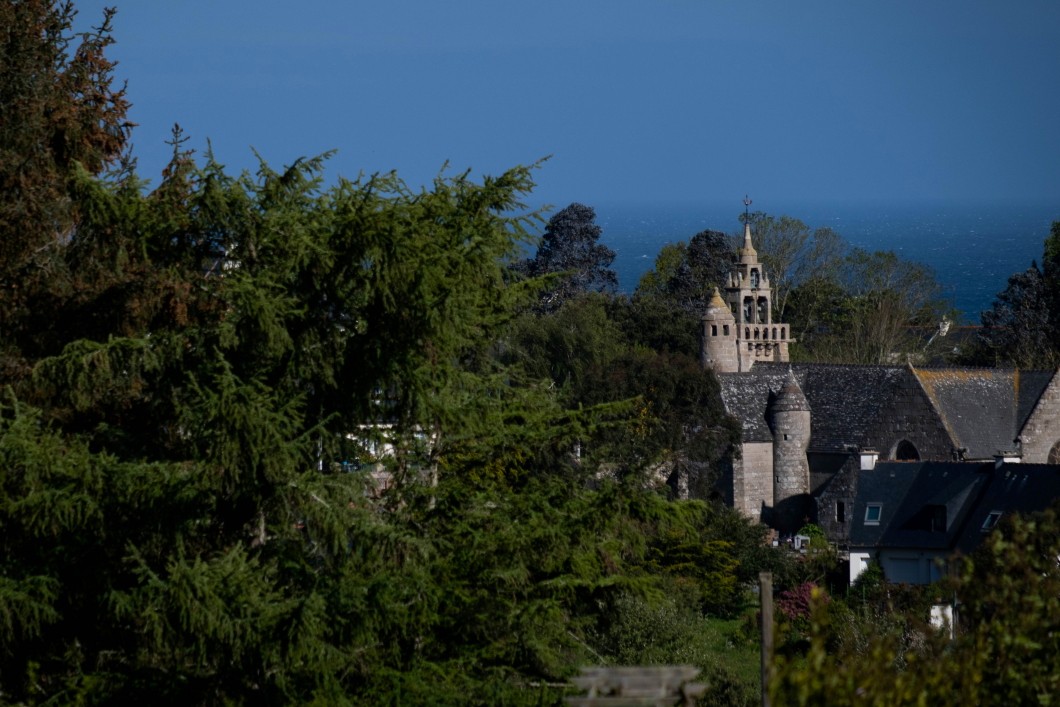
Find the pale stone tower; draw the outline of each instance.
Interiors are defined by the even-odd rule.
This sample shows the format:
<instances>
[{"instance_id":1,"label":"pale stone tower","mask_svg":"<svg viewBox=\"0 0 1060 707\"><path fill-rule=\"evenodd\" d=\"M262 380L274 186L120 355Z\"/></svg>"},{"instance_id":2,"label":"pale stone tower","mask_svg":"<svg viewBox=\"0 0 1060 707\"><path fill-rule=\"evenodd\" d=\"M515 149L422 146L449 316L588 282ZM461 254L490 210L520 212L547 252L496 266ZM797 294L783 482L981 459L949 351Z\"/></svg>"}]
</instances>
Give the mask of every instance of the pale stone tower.
<instances>
[{"instance_id":1,"label":"pale stone tower","mask_svg":"<svg viewBox=\"0 0 1060 707\"><path fill-rule=\"evenodd\" d=\"M738 259L730 272L726 286L724 302L716 291L703 318L704 325L701 352L701 364L718 372L732 372L749 371L756 361L788 362L789 358L789 344L793 342L787 324L772 322L772 286L753 246L749 221L745 220L743 247L738 250ZM720 306L727 306L728 316L721 315ZM745 205L750 205L750 200L745 198Z\"/></svg>"},{"instance_id":2,"label":"pale stone tower","mask_svg":"<svg viewBox=\"0 0 1060 707\"><path fill-rule=\"evenodd\" d=\"M793 374L789 374L788 379L770 405L769 410L773 431L773 459L774 489L773 493L774 515L772 525L782 532L796 532L811 512L809 501L809 468L806 454L811 435L811 414L808 402Z\"/></svg>"},{"instance_id":3,"label":"pale stone tower","mask_svg":"<svg viewBox=\"0 0 1060 707\"><path fill-rule=\"evenodd\" d=\"M745 222L743 247L739 249L739 258L730 274L725 296L736 322L738 359L739 371L749 370L756 361L770 361L787 362L789 358L789 329L787 324L772 322L772 288L768 275L760 262L753 246L750 224Z\"/></svg>"},{"instance_id":4,"label":"pale stone tower","mask_svg":"<svg viewBox=\"0 0 1060 707\"><path fill-rule=\"evenodd\" d=\"M739 370L737 351L737 339L735 319L728 304L722 299L719 290L715 288L712 298L703 317L703 337L701 349L701 363L704 368L710 368L719 372L731 372Z\"/></svg>"}]
</instances>

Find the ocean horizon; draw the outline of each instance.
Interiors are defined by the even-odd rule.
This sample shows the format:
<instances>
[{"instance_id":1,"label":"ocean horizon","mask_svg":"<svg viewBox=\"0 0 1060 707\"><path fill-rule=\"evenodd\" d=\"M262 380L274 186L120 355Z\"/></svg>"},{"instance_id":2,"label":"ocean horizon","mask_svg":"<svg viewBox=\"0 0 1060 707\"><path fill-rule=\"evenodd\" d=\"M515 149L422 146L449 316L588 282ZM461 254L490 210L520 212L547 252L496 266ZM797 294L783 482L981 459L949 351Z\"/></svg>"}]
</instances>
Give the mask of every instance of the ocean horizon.
<instances>
[{"instance_id":1,"label":"ocean horizon","mask_svg":"<svg viewBox=\"0 0 1060 707\"><path fill-rule=\"evenodd\" d=\"M990 308L1012 274L1026 270L1036 260L1040 265L1044 242L1053 221L1060 220L1060 202L1040 202L992 204L980 202L923 202L898 204L871 203L855 204L752 204L752 208L777 216L786 215L802 220L812 229L830 227L852 245L871 251L893 251L903 258L930 266L965 324L979 324L981 312ZM655 258L664 244L686 241L705 228L736 234L743 231L738 218L743 210L739 199L730 204L593 204L603 233L600 241L617 252L613 266L623 292L632 292L643 274L654 266Z\"/></svg>"}]
</instances>

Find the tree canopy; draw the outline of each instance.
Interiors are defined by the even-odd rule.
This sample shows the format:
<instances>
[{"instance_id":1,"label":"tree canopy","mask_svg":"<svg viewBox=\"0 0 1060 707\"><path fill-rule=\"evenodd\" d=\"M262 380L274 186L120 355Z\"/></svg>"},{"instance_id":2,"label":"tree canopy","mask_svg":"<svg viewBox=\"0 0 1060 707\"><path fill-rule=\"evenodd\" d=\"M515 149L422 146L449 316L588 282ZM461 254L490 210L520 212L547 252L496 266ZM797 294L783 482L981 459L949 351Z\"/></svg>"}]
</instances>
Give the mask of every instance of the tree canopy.
<instances>
[{"instance_id":1,"label":"tree canopy","mask_svg":"<svg viewBox=\"0 0 1060 707\"><path fill-rule=\"evenodd\" d=\"M130 167L108 172L122 145L91 137L72 153L49 153L52 132L36 130L37 103L4 101L3 155L44 154L32 180L6 182L15 196L41 204L0 223L4 243L18 243L5 261L0 304L0 694L15 703L289 704L536 703L557 698L556 684L585 663L611 660L635 646L612 607L677 612L684 624L739 610L744 582L762 563L762 531L726 509L698 501L671 501L655 482L654 469L676 448L699 460L729 452L733 426L716 412L715 380L693 365L629 343L620 298L574 293L549 314L533 311L540 292L560 281L553 276L514 278L511 272L538 218L521 204L533 186L531 169L518 167L493 177L445 173L425 188L411 188L393 173L323 184L326 155L234 177L211 157L188 154L176 132L173 159L151 191ZM108 26L86 38L88 52L63 60L73 8L29 1L4 7L5 28L26 26L49 45L0 79L8 89L35 72L70 93L47 99L71 111L88 88L62 78L82 58L96 68L107 117L87 120L108 136L123 136L124 95L109 88ZM610 256L597 245L591 210L582 207L553 222L544 273L570 272L560 255L562 233L585 245L591 274L580 289L608 289Z\"/></svg>"},{"instance_id":2,"label":"tree canopy","mask_svg":"<svg viewBox=\"0 0 1060 707\"><path fill-rule=\"evenodd\" d=\"M610 267L615 257L613 250L598 242L603 230L595 222L595 211L592 207L577 203L572 203L552 216L548 221L534 257L518 264L517 269L532 277L550 276L541 295L540 306L547 311L553 311L570 299L583 292L601 292L614 293L617 289L617 275Z\"/></svg>"},{"instance_id":3,"label":"tree canopy","mask_svg":"<svg viewBox=\"0 0 1060 707\"><path fill-rule=\"evenodd\" d=\"M1060 220L1053 223L1050 234L1045 238L1042 269L1034 261L1026 271L1014 274L1010 277L1004 290L998 293L991 308L981 313L982 328L975 347L964 355L964 361L980 365L1013 365L1023 368L1054 368L1060 364L1060 264Z\"/></svg>"}]
</instances>

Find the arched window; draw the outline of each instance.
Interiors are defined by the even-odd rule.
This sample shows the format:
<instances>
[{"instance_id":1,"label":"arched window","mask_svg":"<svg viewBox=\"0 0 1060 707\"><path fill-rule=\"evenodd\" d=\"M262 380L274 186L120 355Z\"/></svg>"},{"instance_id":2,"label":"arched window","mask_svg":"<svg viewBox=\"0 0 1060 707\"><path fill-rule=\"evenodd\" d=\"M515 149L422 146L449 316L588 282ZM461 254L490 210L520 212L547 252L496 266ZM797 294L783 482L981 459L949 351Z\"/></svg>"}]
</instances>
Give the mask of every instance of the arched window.
<instances>
[{"instance_id":1,"label":"arched window","mask_svg":"<svg viewBox=\"0 0 1060 707\"><path fill-rule=\"evenodd\" d=\"M781 327L781 339L786 339L786 332L785 334L786 329L785 327Z\"/></svg>"},{"instance_id":2,"label":"arched window","mask_svg":"<svg viewBox=\"0 0 1060 707\"><path fill-rule=\"evenodd\" d=\"M1047 463L1050 464L1060 464L1060 439L1053 446L1048 454Z\"/></svg>"},{"instance_id":3,"label":"arched window","mask_svg":"<svg viewBox=\"0 0 1060 707\"><path fill-rule=\"evenodd\" d=\"M760 332L758 328L756 327L754 331L754 339L757 340L759 339Z\"/></svg>"},{"instance_id":4,"label":"arched window","mask_svg":"<svg viewBox=\"0 0 1060 707\"><path fill-rule=\"evenodd\" d=\"M757 289L759 286L760 277L759 279L759 271L756 269L752 269L750 275L750 283L752 288Z\"/></svg>"},{"instance_id":5,"label":"arched window","mask_svg":"<svg viewBox=\"0 0 1060 707\"><path fill-rule=\"evenodd\" d=\"M762 338L768 341L769 337L769 329L767 328L763 328L762 333Z\"/></svg>"},{"instance_id":6,"label":"arched window","mask_svg":"<svg viewBox=\"0 0 1060 707\"><path fill-rule=\"evenodd\" d=\"M915 446L907 440L903 439L896 445L893 458L899 461L919 461L920 457L919 453Z\"/></svg>"},{"instance_id":7,"label":"arched window","mask_svg":"<svg viewBox=\"0 0 1060 707\"><path fill-rule=\"evenodd\" d=\"M776 339L777 337L777 330L775 326L773 329L773 339Z\"/></svg>"},{"instance_id":8,"label":"arched window","mask_svg":"<svg viewBox=\"0 0 1060 707\"><path fill-rule=\"evenodd\" d=\"M745 327L745 329L744 338L749 340L750 338L750 331L749 327Z\"/></svg>"}]
</instances>

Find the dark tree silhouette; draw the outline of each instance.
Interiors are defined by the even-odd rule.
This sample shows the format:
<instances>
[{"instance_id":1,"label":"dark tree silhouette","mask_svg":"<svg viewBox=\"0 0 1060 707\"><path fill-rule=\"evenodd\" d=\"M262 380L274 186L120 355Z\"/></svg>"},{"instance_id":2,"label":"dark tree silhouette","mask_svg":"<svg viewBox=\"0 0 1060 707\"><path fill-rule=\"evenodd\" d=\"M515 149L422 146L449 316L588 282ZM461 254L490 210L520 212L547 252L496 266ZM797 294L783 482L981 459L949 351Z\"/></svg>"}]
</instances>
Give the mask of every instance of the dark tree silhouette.
<instances>
[{"instance_id":1,"label":"dark tree silhouette","mask_svg":"<svg viewBox=\"0 0 1060 707\"><path fill-rule=\"evenodd\" d=\"M573 203L550 218L535 257L523 262L518 269L533 277L551 275L556 276L542 293L541 306L545 311L553 311L570 299L584 292L613 292L617 290L617 275L610 267L615 257L614 251L598 242L603 230L595 222L594 208L578 203Z\"/></svg>"}]
</instances>

